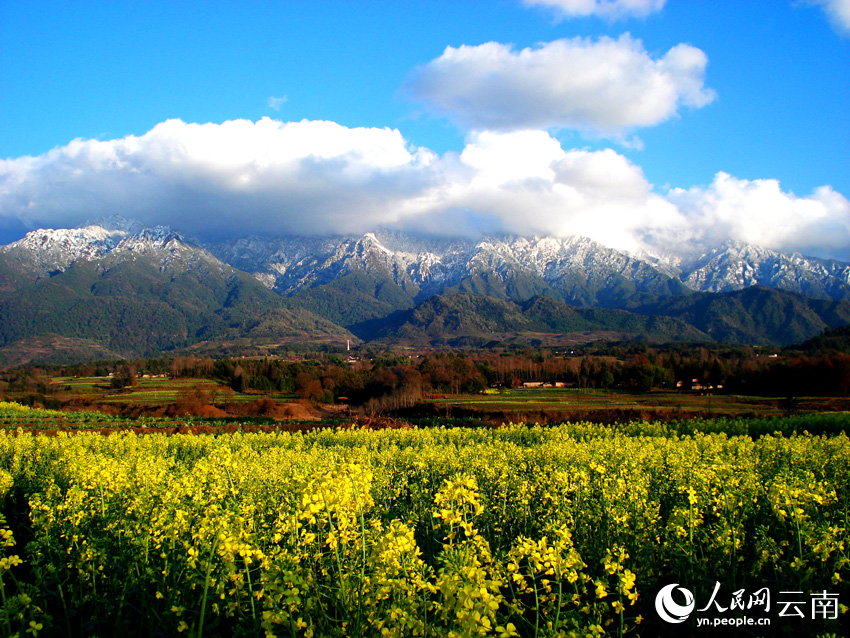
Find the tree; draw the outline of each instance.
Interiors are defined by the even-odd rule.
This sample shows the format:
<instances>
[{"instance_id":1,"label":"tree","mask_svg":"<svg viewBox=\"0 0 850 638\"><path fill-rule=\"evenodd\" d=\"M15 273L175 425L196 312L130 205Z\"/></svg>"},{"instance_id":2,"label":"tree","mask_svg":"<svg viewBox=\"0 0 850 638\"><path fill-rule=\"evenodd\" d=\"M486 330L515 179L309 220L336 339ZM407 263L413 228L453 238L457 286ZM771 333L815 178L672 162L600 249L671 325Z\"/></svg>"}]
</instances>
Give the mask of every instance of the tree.
<instances>
[{"instance_id":1,"label":"tree","mask_svg":"<svg viewBox=\"0 0 850 638\"><path fill-rule=\"evenodd\" d=\"M320 381L307 372L300 372L295 379L295 392L298 397L306 400L318 402L322 399L324 392Z\"/></svg>"}]
</instances>

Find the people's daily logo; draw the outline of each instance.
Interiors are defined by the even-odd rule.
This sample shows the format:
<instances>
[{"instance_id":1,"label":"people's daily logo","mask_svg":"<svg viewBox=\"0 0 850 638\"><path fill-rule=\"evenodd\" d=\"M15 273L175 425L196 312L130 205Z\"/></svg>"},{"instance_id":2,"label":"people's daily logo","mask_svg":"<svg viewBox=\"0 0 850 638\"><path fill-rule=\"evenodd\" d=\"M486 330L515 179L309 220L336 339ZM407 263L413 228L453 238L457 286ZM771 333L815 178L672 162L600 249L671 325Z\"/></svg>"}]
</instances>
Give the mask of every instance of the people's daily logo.
<instances>
[{"instance_id":1,"label":"people's daily logo","mask_svg":"<svg viewBox=\"0 0 850 638\"><path fill-rule=\"evenodd\" d=\"M730 626L741 627L770 627L773 619L768 615L773 607L776 619L794 618L821 621L837 620L840 612L847 609L839 601L839 595L825 590L806 593L799 590L784 590L774 593L767 587L750 590L741 588L728 593L724 592L721 583L717 580L707 603L699 609L692 591L675 583L664 586L656 595L655 606L658 615L664 622L676 624L686 622L695 612L695 624L697 628Z\"/></svg>"},{"instance_id":2,"label":"people's daily logo","mask_svg":"<svg viewBox=\"0 0 850 638\"><path fill-rule=\"evenodd\" d=\"M656 597L655 604L657 612L662 619L670 623L680 623L685 621L694 609L695 605L694 596L689 590L679 586L677 582L663 587L658 593ZM678 590L684 597L684 604L682 605L673 600L674 590Z\"/></svg>"}]
</instances>

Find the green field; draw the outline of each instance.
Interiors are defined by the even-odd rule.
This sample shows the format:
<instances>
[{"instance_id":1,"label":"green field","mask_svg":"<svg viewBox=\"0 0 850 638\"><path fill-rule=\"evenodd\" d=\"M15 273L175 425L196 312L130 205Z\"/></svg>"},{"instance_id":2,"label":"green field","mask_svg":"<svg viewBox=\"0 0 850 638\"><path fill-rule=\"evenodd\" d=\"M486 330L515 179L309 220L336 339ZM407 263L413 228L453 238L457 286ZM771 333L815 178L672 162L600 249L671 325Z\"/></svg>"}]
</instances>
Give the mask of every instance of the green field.
<instances>
[{"instance_id":1,"label":"green field","mask_svg":"<svg viewBox=\"0 0 850 638\"><path fill-rule=\"evenodd\" d=\"M171 378L167 377L137 378L134 385L118 389L111 388L113 378L108 377L55 377L51 379L52 384L63 391L61 395L67 398L86 398L99 403L136 404L150 406L156 406L174 404L188 391L200 391L205 393L216 402L245 403L258 400L258 395L235 392L228 387L216 381L202 378ZM290 401L296 398L293 394L263 394L277 401Z\"/></svg>"},{"instance_id":2,"label":"green field","mask_svg":"<svg viewBox=\"0 0 850 638\"><path fill-rule=\"evenodd\" d=\"M789 408L787 399L730 395L656 391L648 393L636 393L590 389L560 388L521 388L517 389L488 390L486 394L464 395L436 395L430 399L438 406L449 406L487 412L523 413L536 412L578 412L600 410L654 410L663 412L722 416L727 415L756 414L768 416L786 414ZM794 398L795 408L828 403L823 398Z\"/></svg>"}]
</instances>

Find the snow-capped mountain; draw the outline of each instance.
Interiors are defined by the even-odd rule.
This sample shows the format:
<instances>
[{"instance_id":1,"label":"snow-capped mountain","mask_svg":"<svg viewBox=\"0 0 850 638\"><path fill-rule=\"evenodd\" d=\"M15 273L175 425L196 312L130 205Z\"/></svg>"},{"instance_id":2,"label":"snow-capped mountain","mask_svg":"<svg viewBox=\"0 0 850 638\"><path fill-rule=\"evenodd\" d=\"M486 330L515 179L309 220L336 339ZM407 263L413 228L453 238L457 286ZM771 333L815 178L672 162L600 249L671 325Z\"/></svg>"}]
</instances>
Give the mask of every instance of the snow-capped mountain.
<instances>
[{"instance_id":1,"label":"snow-capped mountain","mask_svg":"<svg viewBox=\"0 0 850 638\"><path fill-rule=\"evenodd\" d=\"M299 237L273 238L249 237L210 246L211 252L223 261L251 273L261 281L281 294L289 295L301 289L326 283L355 270L389 279L416 298L425 298L476 277L487 277L502 283L507 283L520 277L559 291L575 301L600 301L596 299L582 299L588 294L579 290L589 287L597 291L626 284L636 292L671 294L683 288L667 275L647 263L583 237L553 238L526 238L514 236L490 236L479 239L418 237L391 231L381 230L358 237Z\"/></svg>"},{"instance_id":2,"label":"snow-capped mountain","mask_svg":"<svg viewBox=\"0 0 850 638\"><path fill-rule=\"evenodd\" d=\"M693 259L676 261L670 260L656 262L656 266L678 276L682 282L694 290L709 292L725 292L742 289L756 285L793 292L816 298L839 300L850 299L850 264L833 260L806 257L798 253L787 254L751 245L729 241Z\"/></svg>"},{"instance_id":3,"label":"snow-capped mountain","mask_svg":"<svg viewBox=\"0 0 850 638\"><path fill-rule=\"evenodd\" d=\"M147 228L136 222L115 216L105 219L87 223L84 227L72 229L41 229L30 232L22 239L5 246L0 247L0 251L22 263L34 277L43 277L55 272L63 272L78 261L90 262L105 259L112 263L118 261L142 259L152 263L161 271L190 270L202 263L206 268L213 267L223 272L232 269L211 254L199 244L168 227L162 226Z\"/></svg>"},{"instance_id":4,"label":"snow-capped mountain","mask_svg":"<svg viewBox=\"0 0 850 638\"><path fill-rule=\"evenodd\" d=\"M690 260L666 255L629 255L580 236L561 238L548 237L488 236L479 239L417 236L384 229L357 236L265 237L252 236L204 245L168 227L145 228L137 222L116 216L73 229L40 229L11 244L0 247L0 252L16 259L36 278L64 271L78 261L116 261L144 259L161 270L190 270L199 265L223 271L233 268L250 273L265 286L285 296L333 282L352 273L361 273L382 285L393 283L411 300L420 300L451 289L518 299L546 291L577 305L628 306L643 296L686 295L689 291L726 292L759 285L825 299L850 300L850 264L784 253L730 241Z\"/></svg>"},{"instance_id":5,"label":"snow-capped mountain","mask_svg":"<svg viewBox=\"0 0 850 638\"><path fill-rule=\"evenodd\" d=\"M28 352L30 339L57 335L86 357L102 356L103 348L123 356L200 347L240 348L263 342L279 347L294 340L328 343L393 334L393 322L410 323L404 334L419 343L418 324L438 343L454 337L489 339L487 327L531 325L493 322L486 312L527 313L526 301L540 316L535 329L562 332L567 329L610 332L619 338L714 339L736 343L798 343L824 329L849 322L850 264L782 254L746 245L728 244L692 260L623 254L584 237L548 237L488 236L477 239L422 237L382 229L359 236L246 238L204 245L168 227L145 228L131 221L113 217L75 229L42 229L0 249L0 347ZM574 306L594 307L578 324ZM806 296L762 288L732 292L755 285L789 290ZM445 316L459 328L445 333ZM806 299L809 295L832 301Z\"/></svg>"},{"instance_id":6,"label":"snow-capped mountain","mask_svg":"<svg viewBox=\"0 0 850 638\"><path fill-rule=\"evenodd\" d=\"M51 272L64 271L77 260L91 261L102 257L114 249L125 234L120 231L111 231L99 226L93 225L75 229L41 229L30 232L24 238L6 246L0 247L0 251L23 261L34 268L34 274L42 276Z\"/></svg>"},{"instance_id":7,"label":"snow-capped mountain","mask_svg":"<svg viewBox=\"0 0 850 638\"><path fill-rule=\"evenodd\" d=\"M25 363L40 356L45 362L143 356L153 353L174 352L184 348L220 350L230 348L262 348L264 343L277 347L293 341L343 343L354 336L340 327L301 308L295 307L247 274L216 259L206 249L167 227L146 228L106 222L96 222L79 229L46 229L32 232L21 240L0 248L0 364Z\"/></svg>"}]
</instances>

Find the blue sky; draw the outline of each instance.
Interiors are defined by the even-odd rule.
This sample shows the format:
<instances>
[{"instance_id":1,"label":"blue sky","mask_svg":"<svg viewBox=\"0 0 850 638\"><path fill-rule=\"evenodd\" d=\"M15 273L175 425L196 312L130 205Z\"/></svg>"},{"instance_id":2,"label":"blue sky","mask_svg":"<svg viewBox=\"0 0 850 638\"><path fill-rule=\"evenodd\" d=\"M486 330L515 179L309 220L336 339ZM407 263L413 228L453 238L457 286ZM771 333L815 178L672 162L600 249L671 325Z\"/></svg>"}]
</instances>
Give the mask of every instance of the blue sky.
<instances>
[{"instance_id":1,"label":"blue sky","mask_svg":"<svg viewBox=\"0 0 850 638\"><path fill-rule=\"evenodd\" d=\"M10 241L32 227L73 225L112 212L179 226L202 237L253 232L362 232L377 224L433 232L494 230L527 234L586 234L621 249L662 251L686 241L695 251L727 239L850 259L850 8L847 1L529 0L386 2L53 2L0 0L0 159L0 240ZM237 119L254 125L237 129Z\"/></svg>"}]
</instances>

